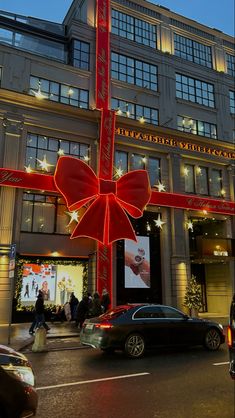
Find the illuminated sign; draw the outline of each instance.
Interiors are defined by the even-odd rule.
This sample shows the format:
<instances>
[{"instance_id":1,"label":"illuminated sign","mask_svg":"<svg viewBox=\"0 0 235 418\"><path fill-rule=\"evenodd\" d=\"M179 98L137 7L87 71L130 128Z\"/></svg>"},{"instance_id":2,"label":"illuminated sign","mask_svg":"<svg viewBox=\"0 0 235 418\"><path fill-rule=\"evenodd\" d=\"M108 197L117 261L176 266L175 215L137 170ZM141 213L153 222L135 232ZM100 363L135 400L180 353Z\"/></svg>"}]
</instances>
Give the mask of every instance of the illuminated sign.
<instances>
[{"instance_id":1,"label":"illuminated sign","mask_svg":"<svg viewBox=\"0 0 235 418\"><path fill-rule=\"evenodd\" d=\"M218 149L207 146L198 145L169 137L165 137L136 131L118 127L115 132L118 135L123 136L137 140L154 143L162 145L165 145L177 148L181 150L194 151L215 156L220 157L231 159L235 159L235 152L226 151L222 149Z\"/></svg>"},{"instance_id":2,"label":"illuminated sign","mask_svg":"<svg viewBox=\"0 0 235 418\"><path fill-rule=\"evenodd\" d=\"M214 256L228 256L228 252L226 251L221 251L215 250L217 251L213 251Z\"/></svg>"}]
</instances>

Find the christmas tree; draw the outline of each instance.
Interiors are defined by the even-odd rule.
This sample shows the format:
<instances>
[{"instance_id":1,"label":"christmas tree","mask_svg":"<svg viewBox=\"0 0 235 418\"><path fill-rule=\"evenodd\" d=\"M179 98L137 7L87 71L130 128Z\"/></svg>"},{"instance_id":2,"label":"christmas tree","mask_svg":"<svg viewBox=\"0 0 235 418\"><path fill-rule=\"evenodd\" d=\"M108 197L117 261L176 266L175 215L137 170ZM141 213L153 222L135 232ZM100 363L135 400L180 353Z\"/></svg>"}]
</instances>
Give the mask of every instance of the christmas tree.
<instances>
[{"instance_id":1,"label":"christmas tree","mask_svg":"<svg viewBox=\"0 0 235 418\"><path fill-rule=\"evenodd\" d=\"M188 307L191 314L192 309L196 310L198 311L202 306L202 299L201 288L199 284L197 283L196 278L193 274L191 278L189 281L188 286L187 284L184 300L184 306Z\"/></svg>"}]
</instances>

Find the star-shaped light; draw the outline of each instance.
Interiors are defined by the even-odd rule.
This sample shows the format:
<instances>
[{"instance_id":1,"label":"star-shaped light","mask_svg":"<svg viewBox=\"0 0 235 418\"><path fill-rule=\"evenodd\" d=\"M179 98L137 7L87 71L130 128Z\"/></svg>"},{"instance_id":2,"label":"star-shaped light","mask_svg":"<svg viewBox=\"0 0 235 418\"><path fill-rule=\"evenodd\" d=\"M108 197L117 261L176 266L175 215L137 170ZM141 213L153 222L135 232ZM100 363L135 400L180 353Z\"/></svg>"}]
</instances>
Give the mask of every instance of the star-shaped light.
<instances>
[{"instance_id":1,"label":"star-shaped light","mask_svg":"<svg viewBox=\"0 0 235 418\"><path fill-rule=\"evenodd\" d=\"M142 115L139 119L139 122L143 124L145 121L144 117Z\"/></svg>"},{"instance_id":2,"label":"star-shaped light","mask_svg":"<svg viewBox=\"0 0 235 418\"><path fill-rule=\"evenodd\" d=\"M114 177L118 177L118 178L122 176L123 174L123 169L120 167L116 168L115 166L114 171L115 169L115 173Z\"/></svg>"},{"instance_id":3,"label":"star-shaped light","mask_svg":"<svg viewBox=\"0 0 235 418\"><path fill-rule=\"evenodd\" d=\"M52 168L53 165L48 163L46 159L46 155L44 155L43 160L37 159L37 160L39 163L41 169L47 171L48 173L48 169L51 165Z\"/></svg>"},{"instance_id":4,"label":"star-shaped light","mask_svg":"<svg viewBox=\"0 0 235 418\"><path fill-rule=\"evenodd\" d=\"M166 223L161 220L161 216L159 213L158 216L157 220L154 220L156 226L160 228L161 229L162 229L162 225Z\"/></svg>"},{"instance_id":5,"label":"star-shaped light","mask_svg":"<svg viewBox=\"0 0 235 418\"><path fill-rule=\"evenodd\" d=\"M188 176L189 172L189 170L186 166L184 169L184 175L187 176Z\"/></svg>"},{"instance_id":6,"label":"star-shaped light","mask_svg":"<svg viewBox=\"0 0 235 418\"><path fill-rule=\"evenodd\" d=\"M32 90L32 91L34 94L36 98L41 99L47 98L46 96L42 94L41 89L40 83L39 82L38 89L37 91Z\"/></svg>"},{"instance_id":7,"label":"star-shaped light","mask_svg":"<svg viewBox=\"0 0 235 418\"><path fill-rule=\"evenodd\" d=\"M116 112L117 115L122 115L122 111L119 107Z\"/></svg>"},{"instance_id":8,"label":"star-shaped light","mask_svg":"<svg viewBox=\"0 0 235 418\"><path fill-rule=\"evenodd\" d=\"M31 173L33 171L30 165L30 163L28 166L24 166L25 169L27 173Z\"/></svg>"},{"instance_id":9,"label":"star-shaped light","mask_svg":"<svg viewBox=\"0 0 235 418\"><path fill-rule=\"evenodd\" d=\"M84 158L84 159L87 163L90 159L88 155L85 155Z\"/></svg>"},{"instance_id":10,"label":"star-shaped light","mask_svg":"<svg viewBox=\"0 0 235 418\"><path fill-rule=\"evenodd\" d=\"M165 186L159 181L158 180L158 185L154 186L158 189L159 192L165 191Z\"/></svg>"},{"instance_id":11,"label":"star-shaped light","mask_svg":"<svg viewBox=\"0 0 235 418\"><path fill-rule=\"evenodd\" d=\"M60 156L64 155L64 150L60 148L59 148L58 152L56 153Z\"/></svg>"},{"instance_id":12,"label":"star-shaped light","mask_svg":"<svg viewBox=\"0 0 235 418\"><path fill-rule=\"evenodd\" d=\"M67 227L71 225L70 224L74 221L78 222L78 213L77 211L73 211L71 212L67 211L65 212L70 218L70 220L67 226Z\"/></svg>"},{"instance_id":13,"label":"star-shaped light","mask_svg":"<svg viewBox=\"0 0 235 418\"><path fill-rule=\"evenodd\" d=\"M192 221L189 220L187 223L187 227L189 231L189 228L193 233L193 225Z\"/></svg>"}]
</instances>

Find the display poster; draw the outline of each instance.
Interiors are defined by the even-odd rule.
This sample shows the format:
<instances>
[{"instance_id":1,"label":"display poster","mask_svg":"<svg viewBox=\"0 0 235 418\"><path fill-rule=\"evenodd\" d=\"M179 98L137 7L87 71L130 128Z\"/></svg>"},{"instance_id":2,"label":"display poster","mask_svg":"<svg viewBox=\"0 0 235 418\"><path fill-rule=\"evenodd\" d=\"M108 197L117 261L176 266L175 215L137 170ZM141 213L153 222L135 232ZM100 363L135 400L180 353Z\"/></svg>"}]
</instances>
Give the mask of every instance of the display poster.
<instances>
[{"instance_id":1,"label":"display poster","mask_svg":"<svg viewBox=\"0 0 235 418\"><path fill-rule=\"evenodd\" d=\"M43 291L44 302L55 303L55 295L56 273L56 266L51 264L23 264L23 277L21 295L21 304L28 304L36 301L38 294L39 290Z\"/></svg>"},{"instance_id":2,"label":"display poster","mask_svg":"<svg viewBox=\"0 0 235 418\"><path fill-rule=\"evenodd\" d=\"M125 288L150 288L150 258L149 237L145 236L137 236L137 243L129 240L125 240Z\"/></svg>"},{"instance_id":3,"label":"display poster","mask_svg":"<svg viewBox=\"0 0 235 418\"><path fill-rule=\"evenodd\" d=\"M76 266L68 265L57 265L57 272L56 295L56 305L64 305L69 299L72 292L74 292L75 296L77 297L79 301L82 299L83 287L83 266L81 265Z\"/></svg>"},{"instance_id":4,"label":"display poster","mask_svg":"<svg viewBox=\"0 0 235 418\"><path fill-rule=\"evenodd\" d=\"M76 266L70 265L37 264L23 264L23 274L21 294L21 305L29 305L34 304L37 298L40 289L43 293L45 304L50 304L63 305L68 302L71 294L73 292L80 302L82 297L83 281L83 266L81 265Z\"/></svg>"}]
</instances>

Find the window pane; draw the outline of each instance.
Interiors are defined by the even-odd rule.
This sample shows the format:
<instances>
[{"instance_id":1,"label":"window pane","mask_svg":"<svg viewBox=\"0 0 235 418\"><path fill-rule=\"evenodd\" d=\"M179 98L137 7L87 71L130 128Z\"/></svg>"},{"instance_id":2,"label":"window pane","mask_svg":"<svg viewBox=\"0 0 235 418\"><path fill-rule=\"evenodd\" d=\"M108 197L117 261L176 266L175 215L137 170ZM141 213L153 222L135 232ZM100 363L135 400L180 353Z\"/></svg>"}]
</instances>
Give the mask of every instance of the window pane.
<instances>
[{"instance_id":1,"label":"window pane","mask_svg":"<svg viewBox=\"0 0 235 418\"><path fill-rule=\"evenodd\" d=\"M186 164L184 168L185 187L185 192L190 193L195 193L195 189L194 172L194 167L191 165Z\"/></svg>"}]
</instances>

